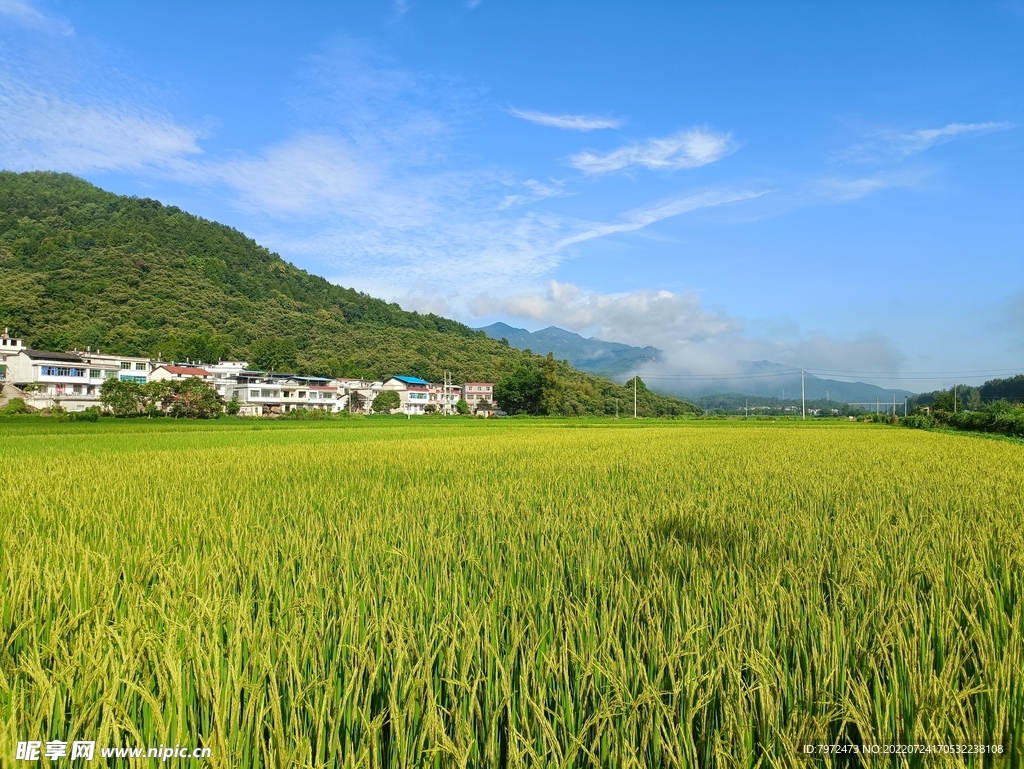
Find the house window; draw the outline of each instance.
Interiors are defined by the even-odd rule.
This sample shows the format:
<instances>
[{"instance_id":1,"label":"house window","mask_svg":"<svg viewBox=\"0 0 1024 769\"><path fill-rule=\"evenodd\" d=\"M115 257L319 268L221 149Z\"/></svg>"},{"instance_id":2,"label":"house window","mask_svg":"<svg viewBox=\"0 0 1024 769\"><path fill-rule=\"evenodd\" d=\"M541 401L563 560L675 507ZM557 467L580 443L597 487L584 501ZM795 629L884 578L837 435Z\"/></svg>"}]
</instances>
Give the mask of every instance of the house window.
<instances>
[{"instance_id":1,"label":"house window","mask_svg":"<svg viewBox=\"0 0 1024 769\"><path fill-rule=\"evenodd\" d=\"M85 369L70 368L53 366L43 366L41 369L41 374L47 376L84 377L86 372Z\"/></svg>"},{"instance_id":2,"label":"house window","mask_svg":"<svg viewBox=\"0 0 1024 769\"><path fill-rule=\"evenodd\" d=\"M79 395L82 393L82 389L81 385L74 385L72 390L73 394Z\"/></svg>"},{"instance_id":3,"label":"house window","mask_svg":"<svg viewBox=\"0 0 1024 769\"><path fill-rule=\"evenodd\" d=\"M94 369L90 369L89 374L89 379L97 379L101 378L101 370Z\"/></svg>"},{"instance_id":4,"label":"house window","mask_svg":"<svg viewBox=\"0 0 1024 769\"><path fill-rule=\"evenodd\" d=\"M104 379L111 379L117 377L117 370L104 370Z\"/></svg>"},{"instance_id":5,"label":"house window","mask_svg":"<svg viewBox=\"0 0 1024 769\"><path fill-rule=\"evenodd\" d=\"M260 397L260 391L258 390L250 390L250 398L256 398Z\"/></svg>"},{"instance_id":6,"label":"house window","mask_svg":"<svg viewBox=\"0 0 1024 769\"><path fill-rule=\"evenodd\" d=\"M146 363L138 362L135 365L135 370L140 371L146 371L147 367Z\"/></svg>"},{"instance_id":7,"label":"house window","mask_svg":"<svg viewBox=\"0 0 1024 769\"><path fill-rule=\"evenodd\" d=\"M129 362L124 361L120 362L120 369L123 370L130 370L131 368L131 363Z\"/></svg>"}]
</instances>

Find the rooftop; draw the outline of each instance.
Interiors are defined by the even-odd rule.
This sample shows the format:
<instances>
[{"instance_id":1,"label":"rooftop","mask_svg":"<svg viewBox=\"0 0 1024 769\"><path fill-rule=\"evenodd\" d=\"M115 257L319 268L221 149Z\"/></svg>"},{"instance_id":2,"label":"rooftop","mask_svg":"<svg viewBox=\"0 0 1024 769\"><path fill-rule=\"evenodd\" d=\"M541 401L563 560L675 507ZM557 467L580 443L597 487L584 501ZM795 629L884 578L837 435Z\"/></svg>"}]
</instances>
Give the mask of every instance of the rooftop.
<instances>
[{"instance_id":1,"label":"rooftop","mask_svg":"<svg viewBox=\"0 0 1024 769\"><path fill-rule=\"evenodd\" d=\"M404 376L396 375L391 378L396 379L407 384L422 385L427 385L430 383L425 380L420 378L409 376Z\"/></svg>"},{"instance_id":2,"label":"rooftop","mask_svg":"<svg viewBox=\"0 0 1024 769\"><path fill-rule=\"evenodd\" d=\"M82 359L78 354L70 353L42 351L28 348L22 348L21 351L33 360L40 359L51 360L63 362L84 363Z\"/></svg>"},{"instance_id":3,"label":"rooftop","mask_svg":"<svg viewBox=\"0 0 1024 769\"><path fill-rule=\"evenodd\" d=\"M211 376L210 372L202 368L187 366L167 365L163 365L158 368L162 368L170 373L178 375L203 376Z\"/></svg>"}]
</instances>

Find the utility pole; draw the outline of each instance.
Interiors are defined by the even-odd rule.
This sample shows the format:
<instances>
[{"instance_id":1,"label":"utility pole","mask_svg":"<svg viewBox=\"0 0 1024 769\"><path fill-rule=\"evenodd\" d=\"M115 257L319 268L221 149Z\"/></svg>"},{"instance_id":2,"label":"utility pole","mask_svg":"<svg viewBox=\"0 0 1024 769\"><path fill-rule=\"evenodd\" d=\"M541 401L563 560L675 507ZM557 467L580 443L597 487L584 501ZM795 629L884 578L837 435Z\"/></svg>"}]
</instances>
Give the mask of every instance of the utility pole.
<instances>
[{"instance_id":1,"label":"utility pole","mask_svg":"<svg viewBox=\"0 0 1024 769\"><path fill-rule=\"evenodd\" d=\"M634 385L634 419L638 418L637 417L637 375L635 374L633 379Z\"/></svg>"},{"instance_id":2,"label":"utility pole","mask_svg":"<svg viewBox=\"0 0 1024 769\"><path fill-rule=\"evenodd\" d=\"M907 412L908 396L905 396L905 401L904 416L906 419L907 415Z\"/></svg>"},{"instance_id":3,"label":"utility pole","mask_svg":"<svg viewBox=\"0 0 1024 769\"><path fill-rule=\"evenodd\" d=\"M893 397L893 417L896 417L896 395L894 392Z\"/></svg>"},{"instance_id":4,"label":"utility pole","mask_svg":"<svg viewBox=\"0 0 1024 769\"><path fill-rule=\"evenodd\" d=\"M806 419L805 389L804 380L804 371L802 368L801 373L801 391L802 413L802 419Z\"/></svg>"}]
</instances>

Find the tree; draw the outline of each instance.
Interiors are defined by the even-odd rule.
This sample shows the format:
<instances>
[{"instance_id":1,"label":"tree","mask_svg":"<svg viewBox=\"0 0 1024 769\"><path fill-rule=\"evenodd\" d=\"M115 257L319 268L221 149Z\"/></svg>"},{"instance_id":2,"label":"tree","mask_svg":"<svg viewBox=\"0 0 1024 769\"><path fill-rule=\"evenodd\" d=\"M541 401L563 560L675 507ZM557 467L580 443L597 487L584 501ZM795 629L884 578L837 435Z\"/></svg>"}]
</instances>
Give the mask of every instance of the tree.
<instances>
[{"instance_id":1,"label":"tree","mask_svg":"<svg viewBox=\"0 0 1024 769\"><path fill-rule=\"evenodd\" d=\"M240 412L241 405L236 394L226 405L225 410L228 415L235 416Z\"/></svg>"},{"instance_id":2,"label":"tree","mask_svg":"<svg viewBox=\"0 0 1024 769\"><path fill-rule=\"evenodd\" d=\"M117 417L123 417L136 416L140 413L144 399L140 384L129 380L120 380L116 378L110 378L103 382L101 389L100 401L105 406Z\"/></svg>"},{"instance_id":3,"label":"tree","mask_svg":"<svg viewBox=\"0 0 1024 769\"><path fill-rule=\"evenodd\" d=\"M477 403L476 407L476 411L481 412L485 411L488 412L493 410L493 406L491 402L487 400L482 400Z\"/></svg>"},{"instance_id":4,"label":"tree","mask_svg":"<svg viewBox=\"0 0 1024 769\"><path fill-rule=\"evenodd\" d=\"M270 371L292 371L298 368L297 361L297 344L295 340L290 338L264 337L255 341L250 348L250 354L252 365L261 370Z\"/></svg>"},{"instance_id":5,"label":"tree","mask_svg":"<svg viewBox=\"0 0 1024 769\"><path fill-rule=\"evenodd\" d=\"M401 399L399 393L394 390L384 390L373 399L372 408L375 413L390 413L395 409L399 408L401 404Z\"/></svg>"},{"instance_id":6,"label":"tree","mask_svg":"<svg viewBox=\"0 0 1024 769\"><path fill-rule=\"evenodd\" d=\"M219 417L223 411L224 403L220 395L207 383L196 377L189 377L183 380L172 382L171 394L172 402L170 410L171 415L178 418L206 419Z\"/></svg>"},{"instance_id":7,"label":"tree","mask_svg":"<svg viewBox=\"0 0 1024 769\"><path fill-rule=\"evenodd\" d=\"M458 414L465 415L470 413L470 409L468 404L465 399L461 399L457 401L455 407Z\"/></svg>"},{"instance_id":8,"label":"tree","mask_svg":"<svg viewBox=\"0 0 1024 769\"><path fill-rule=\"evenodd\" d=\"M540 374L535 370L523 365L518 365L511 371L503 376L496 384L494 390L495 399L501 404L503 409L510 414L529 414L534 415L539 413L542 390L542 383Z\"/></svg>"},{"instance_id":9,"label":"tree","mask_svg":"<svg viewBox=\"0 0 1024 769\"><path fill-rule=\"evenodd\" d=\"M153 380L139 386L138 397L141 409L150 417L165 415L166 404L173 392L173 386L170 381L162 380Z\"/></svg>"},{"instance_id":10,"label":"tree","mask_svg":"<svg viewBox=\"0 0 1024 769\"><path fill-rule=\"evenodd\" d=\"M552 352L549 352L541 369L540 376L541 391L539 407L540 414L553 415L558 414L563 389L558 374L557 365Z\"/></svg>"},{"instance_id":11,"label":"tree","mask_svg":"<svg viewBox=\"0 0 1024 769\"><path fill-rule=\"evenodd\" d=\"M366 399L362 394L357 391L354 391L349 394L348 409L351 412L357 412L362 411Z\"/></svg>"}]
</instances>

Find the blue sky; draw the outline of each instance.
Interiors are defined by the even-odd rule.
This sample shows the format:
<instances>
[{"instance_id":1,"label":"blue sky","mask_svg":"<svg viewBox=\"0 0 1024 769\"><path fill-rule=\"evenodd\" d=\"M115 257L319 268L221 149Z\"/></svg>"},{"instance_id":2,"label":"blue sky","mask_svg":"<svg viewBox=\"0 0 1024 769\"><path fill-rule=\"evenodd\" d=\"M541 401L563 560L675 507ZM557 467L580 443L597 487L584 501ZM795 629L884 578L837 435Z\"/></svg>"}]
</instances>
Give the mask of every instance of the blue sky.
<instances>
[{"instance_id":1,"label":"blue sky","mask_svg":"<svg viewBox=\"0 0 1024 769\"><path fill-rule=\"evenodd\" d=\"M1024 76L1024 3L564 3L447 0L331 3L155 3L0 0L0 167L70 171L117 193L150 196L236 227L313 273L417 309L439 312L477 326L498 320L533 329L553 324L608 340L657 345L667 352L667 373L728 373L736 361L765 358L818 371L860 373L915 390L1024 369Z\"/></svg>"}]
</instances>

